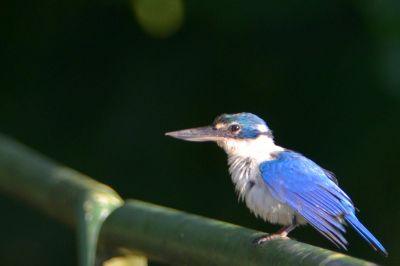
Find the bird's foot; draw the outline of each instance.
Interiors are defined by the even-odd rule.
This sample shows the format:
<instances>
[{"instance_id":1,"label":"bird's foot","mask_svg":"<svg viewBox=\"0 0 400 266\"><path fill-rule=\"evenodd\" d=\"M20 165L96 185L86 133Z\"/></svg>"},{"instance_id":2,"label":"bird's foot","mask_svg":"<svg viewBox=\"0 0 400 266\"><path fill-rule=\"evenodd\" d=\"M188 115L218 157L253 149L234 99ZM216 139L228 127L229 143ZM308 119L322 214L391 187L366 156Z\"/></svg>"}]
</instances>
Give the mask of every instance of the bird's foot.
<instances>
[{"instance_id":1,"label":"bird's foot","mask_svg":"<svg viewBox=\"0 0 400 266\"><path fill-rule=\"evenodd\" d=\"M253 243L260 244L270 240L280 238L285 239L289 239L288 235L290 231L292 231L297 226L296 223L294 223L283 227L277 232L272 234L264 235L254 240Z\"/></svg>"},{"instance_id":2,"label":"bird's foot","mask_svg":"<svg viewBox=\"0 0 400 266\"><path fill-rule=\"evenodd\" d=\"M252 242L259 245L267 241L268 241L279 238L284 239L288 239L290 238L286 235L288 234L275 233L273 234L264 235L262 236L257 238Z\"/></svg>"}]
</instances>

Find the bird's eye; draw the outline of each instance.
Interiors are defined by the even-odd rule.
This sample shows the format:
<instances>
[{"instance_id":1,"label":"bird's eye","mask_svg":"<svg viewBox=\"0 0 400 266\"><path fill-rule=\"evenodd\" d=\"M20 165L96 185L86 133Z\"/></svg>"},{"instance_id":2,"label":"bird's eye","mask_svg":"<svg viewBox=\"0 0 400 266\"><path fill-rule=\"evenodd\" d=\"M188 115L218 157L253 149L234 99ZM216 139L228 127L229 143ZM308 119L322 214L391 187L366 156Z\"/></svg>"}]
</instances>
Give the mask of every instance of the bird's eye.
<instances>
[{"instance_id":1,"label":"bird's eye","mask_svg":"<svg viewBox=\"0 0 400 266\"><path fill-rule=\"evenodd\" d=\"M238 132L240 130L240 126L236 124L232 124L234 125L229 126L228 130L229 128L229 132L230 131L234 133Z\"/></svg>"}]
</instances>

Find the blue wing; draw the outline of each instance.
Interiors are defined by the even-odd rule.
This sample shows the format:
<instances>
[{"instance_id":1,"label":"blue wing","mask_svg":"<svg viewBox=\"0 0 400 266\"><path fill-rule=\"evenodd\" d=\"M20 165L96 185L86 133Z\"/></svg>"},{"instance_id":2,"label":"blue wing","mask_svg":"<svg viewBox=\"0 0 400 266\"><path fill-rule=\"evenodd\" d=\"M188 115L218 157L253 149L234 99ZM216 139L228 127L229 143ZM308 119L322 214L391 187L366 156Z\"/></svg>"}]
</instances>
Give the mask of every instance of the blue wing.
<instances>
[{"instance_id":1,"label":"blue wing","mask_svg":"<svg viewBox=\"0 0 400 266\"><path fill-rule=\"evenodd\" d=\"M319 166L315 163L300 154L290 151L283 151L277 155L276 160L266 161L260 165L260 171L263 179L266 184L275 198L293 208L301 215L317 230L335 244L345 249L347 242L343 235L345 228L342 224L346 221L349 224L376 250L387 256L387 252L383 246L361 223L355 215L355 209L351 200L337 185L337 181L333 174Z\"/></svg>"},{"instance_id":2,"label":"blue wing","mask_svg":"<svg viewBox=\"0 0 400 266\"><path fill-rule=\"evenodd\" d=\"M293 208L301 215L317 230L335 244L345 248L347 242L343 235L345 228L343 225L343 218L348 215L354 215L355 209L350 199L336 184L336 180L334 176L310 160L300 154L290 151L285 151L278 154L277 160L267 161L260 165L260 169L262 177L275 198Z\"/></svg>"}]
</instances>

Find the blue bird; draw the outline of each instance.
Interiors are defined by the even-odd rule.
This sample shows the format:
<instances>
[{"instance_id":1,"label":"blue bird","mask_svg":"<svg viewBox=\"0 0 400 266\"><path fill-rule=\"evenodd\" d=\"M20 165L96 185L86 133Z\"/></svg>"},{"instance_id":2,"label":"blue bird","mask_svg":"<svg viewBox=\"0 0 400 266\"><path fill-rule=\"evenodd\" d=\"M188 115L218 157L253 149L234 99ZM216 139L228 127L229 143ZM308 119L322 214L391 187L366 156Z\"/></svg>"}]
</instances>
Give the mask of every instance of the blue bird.
<instances>
[{"instance_id":1,"label":"blue bird","mask_svg":"<svg viewBox=\"0 0 400 266\"><path fill-rule=\"evenodd\" d=\"M329 240L339 247L346 249L347 242L343 235L346 230L345 225L350 225L378 252L386 256L387 252L383 246L356 217L354 205L349 197L339 186L334 174L324 169L309 159L298 153L279 146L274 143L272 132L264 121L256 115L249 113L239 113L235 114L222 114L215 119L211 126L188 129L166 133L167 136L190 141L214 141L227 152L230 175L240 199L244 201L253 214L270 223L284 225L276 234L262 236L254 241L259 244L277 237L287 237L288 233L300 225L308 223Z\"/></svg>"}]
</instances>

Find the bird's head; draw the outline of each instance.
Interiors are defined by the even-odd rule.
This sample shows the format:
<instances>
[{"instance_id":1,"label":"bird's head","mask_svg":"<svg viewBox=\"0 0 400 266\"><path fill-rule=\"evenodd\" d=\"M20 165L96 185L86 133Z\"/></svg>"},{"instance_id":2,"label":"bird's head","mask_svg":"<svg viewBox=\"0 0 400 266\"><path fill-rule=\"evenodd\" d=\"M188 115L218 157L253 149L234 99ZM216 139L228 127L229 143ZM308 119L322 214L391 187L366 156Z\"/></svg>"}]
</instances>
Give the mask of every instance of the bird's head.
<instances>
[{"instance_id":1,"label":"bird's head","mask_svg":"<svg viewBox=\"0 0 400 266\"><path fill-rule=\"evenodd\" d=\"M206 141L213 141L223 148L228 154L253 153L264 145L262 144L273 144L272 132L264 121L256 115L249 113L239 113L235 114L223 114L217 117L210 126L200 127L165 133L166 135L172 137L189 141L203 142Z\"/></svg>"}]
</instances>

